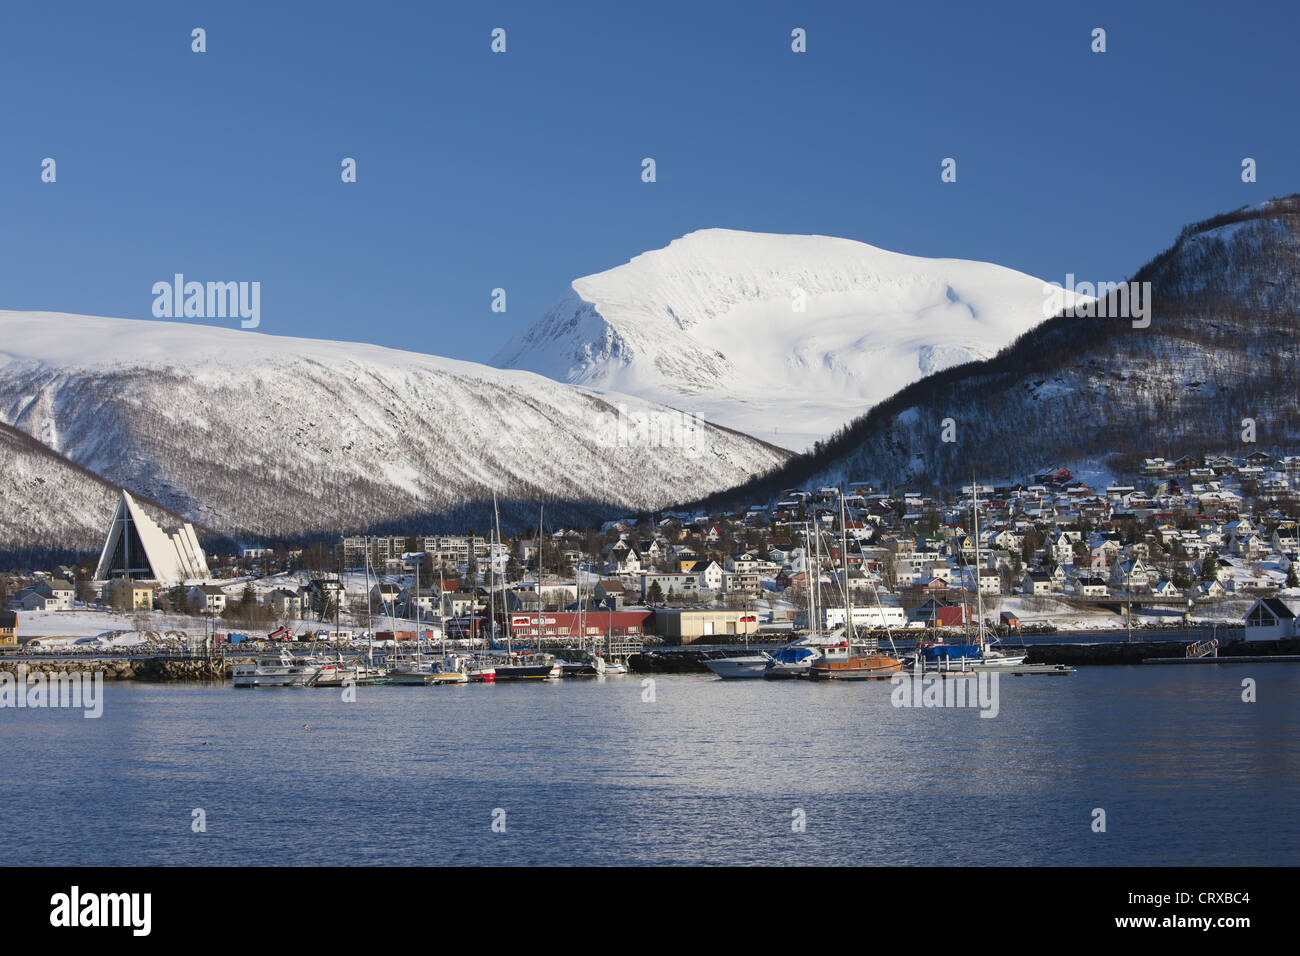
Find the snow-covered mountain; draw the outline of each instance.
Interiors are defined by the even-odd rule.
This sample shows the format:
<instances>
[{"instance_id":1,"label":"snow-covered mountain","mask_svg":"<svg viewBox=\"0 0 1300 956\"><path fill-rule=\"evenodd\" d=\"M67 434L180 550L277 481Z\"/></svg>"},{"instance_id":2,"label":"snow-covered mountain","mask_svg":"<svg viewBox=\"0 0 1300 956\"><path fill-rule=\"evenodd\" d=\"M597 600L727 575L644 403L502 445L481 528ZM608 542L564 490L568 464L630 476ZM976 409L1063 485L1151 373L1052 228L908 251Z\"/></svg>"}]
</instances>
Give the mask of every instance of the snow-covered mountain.
<instances>
[{"instance_id":1,"label":"snow-covered mountain","mask_svg":"<svg viewBox=\"0 0 1300 956\"><path fill-rule=\"evenodd\" d=\"M654 507L704 488L715 490L764 471L786 458L786 453L740 434L683 417L641 399L560 384L537 375L368 345L289 338L181 322L141 321L47 313L0 312L0 419L114 485L126 487L215 532L247 537L327 534L382 525L415 530L460 524L486 528L484 503L495 489L506 505L502 519L535 517L538 498L555 503L546 513L557 521L607 510ZM54 512L82 506L78 483L48 503Z\"/></svg>"},{"instance_id":2,"label":"snow-covered mountain","mask_svg":"<svg viewBox=\"0 0 1300 956\"><path fill-rule=\"evenodd\" d=\"M989 263L908 256L839 238L708 229L695 232L610 270L576 280L565 296L491 359L496 367L529 369L557 380L628 393L683 409L790 449L803 450L908 384L938 370L991 355L1060 309L1066 292L1046 292L1043 280Z\"/></svg>"},{"instance_id":3,"label":"snow-covered mountain","mask_svg":"<svg viewBox=\"0 0 1300 956\"><path fill-rule=\"evenodd\" d=\"M1186 227L1173 245L1137 272L1132 281L1151 283L1152 316L1148 327L1135 327L1131 319L1060 316L1039 325L993 359L934 374L889 397L814 454L797 456L775 472L713 498L717 506L771 500L786 488L871 480L883 487L953 485L978 474L982 480L1018 480L1054 466L1133 477L1145 457L1211 454L1295 454L1300 444L1300 196L1291 196L1227 213ZM945 441L944 419L952 420L951 441Z\"/></svg>"},{"instance_id":4,"label":"snow-covered mountain","mask_svg":"<svg viewBox=\"0 0 1300 956\"><path fill-rule=\"evenodd\" d=\"M116 487L91 472L76 465L24 433L0 423L0 504L0 552L19 558L20 565L28 555L34 563L49 563L49 556L97 550L103 543L107 520L111 518L120 493ZM149 502L140 502L151 517L169 527L177 520Z\"/></svg>"}]
</instances>

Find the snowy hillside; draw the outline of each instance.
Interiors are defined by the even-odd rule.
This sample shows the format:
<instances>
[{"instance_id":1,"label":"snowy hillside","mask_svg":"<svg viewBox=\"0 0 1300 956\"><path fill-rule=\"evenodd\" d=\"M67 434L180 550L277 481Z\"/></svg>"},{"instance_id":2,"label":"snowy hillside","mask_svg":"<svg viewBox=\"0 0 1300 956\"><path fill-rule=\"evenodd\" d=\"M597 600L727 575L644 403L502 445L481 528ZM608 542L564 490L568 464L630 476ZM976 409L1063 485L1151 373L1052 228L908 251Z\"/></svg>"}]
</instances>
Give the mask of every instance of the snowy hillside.
<instances>
[{"instance_id":1,"label":"snowy hillside","mask_svg":"<svg viewBox=\"0 0 1300 956\"><path fill-rule=\"evenodd\" d=\"M680 408L794 450L804 449L906 385L942 368L990 356L1060 308L1059 291L1045 312L1044 281L989 263L907 256L846 239L708 229L692 233L608 271L573 281L571 290L536 323L509 342L491 361L499 367L529 369L557 380L633 394Z\"/></svg>"},{"instance_id":2,"label":"snowy hillside","mask_svg":"<svg viewBox=\"0 0 1300 956\"><path fill-rule=\"evenodd\" d=\"M10 556L61 554L65 551L94 551L102 546L107 525L113 514L119 495L117 488L90 472L70 462L25 434L0 424L0 496L0 552ZM167 526L176 521L148 502L141 502L150 516Z\"/></svg>"},{"instance_id":3,"label":"snowy hillside","mask_svg":"<svg viewBox=\"0 0 1300 956\"><path fill-rule=\"evenodd\" d=\"M768 500L785 488L860 480L920 487L969 481L973 471L984 480L1019 479L1052 466L1132 477L1145 457L1213 453L1294 453L1300 446L1300 220L1300 197L1294 196L1229 213L1186 228L1173 246L1135 274L1135 281L1150 281L1153 312L1149 328L1134 328L1130 319L1062 316L1043 323L993 359L929 376L892 396L827 444L821 454L798 456L770 475L716 497L714 503ZM1255 443L1242 441L1244 418L1255 422ZM953 441L944 441L944 419L953 418Z\"/></svg>"},{"instance_id":4,"label":"snowy hillside","mask_svg":"<svg viewBox=\"0 0 1300 956\"><path fill-rule=\"evenodd\" d=\"M486 526L483 504L495 489L506 503L505 518L517 507L535 521L538 497L554 502L556 520L583 511L652 507L696 492L728 486L781 462L785 454L742 435L692 421L633 397L599 394L527 373L358 344L286 338L183 322L138 321L47 313L0 312L0 419L109 481L151 498L200 525L242 537L332 533L386 523L404 528L434 528L434 516ZM84 506L72 490L48 503L51 514Z\"/></svg>"}]
</instances>

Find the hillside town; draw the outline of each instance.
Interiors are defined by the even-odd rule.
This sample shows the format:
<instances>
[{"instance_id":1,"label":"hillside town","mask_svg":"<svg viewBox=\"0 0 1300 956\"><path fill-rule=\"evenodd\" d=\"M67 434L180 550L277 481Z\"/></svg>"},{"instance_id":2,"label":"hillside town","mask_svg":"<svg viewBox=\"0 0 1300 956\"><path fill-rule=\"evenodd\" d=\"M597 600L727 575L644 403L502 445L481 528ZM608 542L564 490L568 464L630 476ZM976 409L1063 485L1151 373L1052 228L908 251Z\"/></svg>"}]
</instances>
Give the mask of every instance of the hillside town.
<instances>
[{"instance_id":1,"label":"hillside town","mask_svg":"<svg viewBox=\"0 0 1300 956\"><path fill-rule=\"evenodd\" d=\"M37 638L90 641L104 631L192 630L241 639L327 639L373 631L399 640L435 623L451 638L476 638L491 618L520 637L557 641L583 636L687 643L748 637L763 631L808 627L809 596L815 592L821 629L844 623L846 603L860 627L966 628L982 608L985 622L1004 633L1205 623L1268 626L1270 636L1293 636L1300 605L1297 574L1300 459L1257 452L1245 457L1149 458L1137 482L1093 487L1061 468L1042 472L1025 484L967 486L949 495L877 488L868 483L787 491L775 502L714 514L674 511L610 521L589 529L562 528L498 542L479 534L350 536L331 547L266 545L208 557L189 526L167 535L124 492L99 561L0 574L0 642L13 645ZM979 540L971 503L979 497Z\"/></svg>"}]
</instances>

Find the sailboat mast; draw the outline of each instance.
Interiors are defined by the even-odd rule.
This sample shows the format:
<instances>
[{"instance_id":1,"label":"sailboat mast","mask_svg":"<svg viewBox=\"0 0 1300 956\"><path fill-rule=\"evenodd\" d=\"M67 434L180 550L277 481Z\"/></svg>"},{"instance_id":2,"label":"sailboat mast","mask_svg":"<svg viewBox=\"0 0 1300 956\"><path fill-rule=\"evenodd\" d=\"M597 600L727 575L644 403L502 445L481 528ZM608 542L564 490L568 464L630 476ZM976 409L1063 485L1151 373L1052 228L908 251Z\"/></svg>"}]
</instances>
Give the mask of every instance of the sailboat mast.
<instances>
[{"instance_id":1,"label":"sailboat mast","mask_svg":"<svg viewBox=\"0 0 1300 956\"><path fill-rule=\"evenodd\" d=\"M507 646L508 658L512 655L512 632L510 612L506 602L505 589L503 589L503 615L505 619L506 625ZM501 540L501 536L499 520L499 511L495 489L493 495L494 516L495 530L498 542Z\"/></svg>"},{"instance_id":2,"label":"sailboat mast","mask_svg":"<svg viewBox=\"0 0 1300 956\"><path fill-rule=\"evenodd\" d=\"M373 596L370 583L370 541L368 535L364 540L365 554L364 558L365 584L367 596L367 614L368 664L373 667Z\"/></svg>"},{"instance_id":3,"label":"sailboat mast","mask_svg":"<svg viewBox=\"0 0 1300 956\"><path fill-rule=\"evenodd\" d=\"M973 473L972 486L973 523L975 538L975 584L977 603L977 642L983 656L985 647L984 620L982 605L982 592L979 581L982 562L981 557L979 529L978 486Z\"/></svg>"},{"instance_id":4,"label":"sailboat mast","mask_svg":"<svg viewBox=\"0 0 1300 956\"><path fill-rule=\"evenodd\" d=\"M851 594L849 582L849 571L845 498L842 489L840 493L841 517L841 560L842 566L846 616L846 625L850 646L855 639Z\"/></svg>"},{"instance_id":5,"label":"sailboat mast","mask_svg":"<svg viewBox=\"0 0 1300 956\"><path fill-rule=\"evenodd\" d=\"M494 569L495 543L495 531L489 530L489 539L488 557L489 565L489 620L487 640L489 644L494 643L496 625L495 624L495 588ZM484 649L486 652L487 644Z\"/></svg>"},{"instance_id":6,"label":"sailboat mast","mask_svg":"<svg viewBox=\"0 0 1300 956\"><path fill-rule=\"evenodd\" d=\"M543 611L542 596L543 531L544 517L544 503L539 505L539 520L537 542L537 615L535 619L535 636L536 652L540 653L543 629L542 624Z\"/></svg>"}]
</instances>

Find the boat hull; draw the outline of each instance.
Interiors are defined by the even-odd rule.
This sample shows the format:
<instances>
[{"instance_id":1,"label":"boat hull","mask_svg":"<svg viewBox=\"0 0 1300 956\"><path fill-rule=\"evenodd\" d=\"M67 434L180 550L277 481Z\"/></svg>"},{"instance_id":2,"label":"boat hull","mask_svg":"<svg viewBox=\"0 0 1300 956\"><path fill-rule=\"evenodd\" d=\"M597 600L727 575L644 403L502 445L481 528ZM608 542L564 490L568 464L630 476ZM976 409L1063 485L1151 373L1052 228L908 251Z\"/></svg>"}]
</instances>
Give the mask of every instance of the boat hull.
<instances>
[{"instance_id":1,"label":"boat hull","mask_svg":"<svg viewBox=\"0 0 1300 956\"><path fill-rule=\"evenodd\" d=\"M494 678L496 682L508 681L532 681L549 679L552 675L553 668L552 664L539 664L535 665L496 665Z\"/></svg>"},{"instance_id":2,"label":"boat hull","mask_svg":"<svg viewBox=\"0 0 1300 956\"><path fill-rule=\"evenodd\" d=\"M747 657L745 658L726 658L707 660L703 663L716 675L723 680L751 679L763 678L771 662L767 657Z\"/></svg>"},{"instance_id":3,"label":"boat hull","mask_svg":"<svg viewBox=\"0 0 1300 956\"><path fill-rule=\"evenodd\" d=\"M819 661L809 667L808 675L809 679L850 680L888 679L894 674L902 672L903 664L901 660L885 655L856 655L843 659Z\"/></svg>"}]
</instances>

